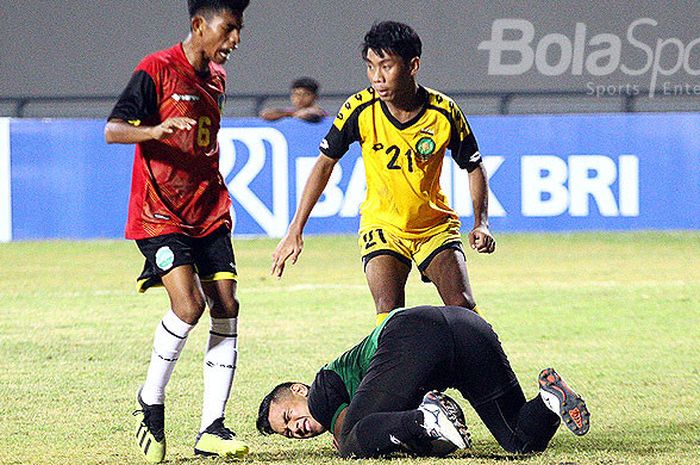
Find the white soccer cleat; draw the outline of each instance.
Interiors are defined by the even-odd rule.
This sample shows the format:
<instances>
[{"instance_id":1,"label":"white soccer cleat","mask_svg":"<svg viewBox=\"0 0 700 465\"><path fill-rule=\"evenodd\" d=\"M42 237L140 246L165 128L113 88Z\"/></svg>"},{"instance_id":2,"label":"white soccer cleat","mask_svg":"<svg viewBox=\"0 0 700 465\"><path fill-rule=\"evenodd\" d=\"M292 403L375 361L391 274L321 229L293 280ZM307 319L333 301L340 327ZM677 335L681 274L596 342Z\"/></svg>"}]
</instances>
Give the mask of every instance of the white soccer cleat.
<instances>
[{"instance_id":1,"label":"white soccer cleat","mask_svg":"<svg viewBox=\"0 0 700 465\"><path fill-rule=\"evenodd\" d=\"M471 441L470 434L465 422L463 413L457 402L448 396L438 391L431 391L426 394L417 410L423 411L423 426L427 434L432 440L433 444L433 448L442 444L457 449L463 449L471 447Z\"/></svg>"}]
</instances>

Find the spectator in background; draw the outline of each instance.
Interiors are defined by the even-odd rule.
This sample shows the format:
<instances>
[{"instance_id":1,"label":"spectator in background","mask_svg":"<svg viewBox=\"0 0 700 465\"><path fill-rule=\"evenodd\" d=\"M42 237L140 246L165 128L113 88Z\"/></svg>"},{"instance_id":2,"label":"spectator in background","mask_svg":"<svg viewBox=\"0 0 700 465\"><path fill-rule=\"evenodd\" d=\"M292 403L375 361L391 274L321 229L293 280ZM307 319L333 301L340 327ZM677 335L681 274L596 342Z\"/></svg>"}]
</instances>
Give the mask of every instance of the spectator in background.
<instances>
[{"instance_id":1,"label":"spectator in background","mask_svg":"<svg viewBox=\"0 0 700 465\"><path fill-rule=\"evenodd\" d=\"M327 112L316 103L318 96L319 85L317 81L308 77L303 77L293 81L290 87L290 100L293 106L288 108L269 108L265 109L261 112L260 117L269 121L275 121L287 117L295 117L310 122L319 122L323 117L327 116Z\"/></svg>"}]
</instances>

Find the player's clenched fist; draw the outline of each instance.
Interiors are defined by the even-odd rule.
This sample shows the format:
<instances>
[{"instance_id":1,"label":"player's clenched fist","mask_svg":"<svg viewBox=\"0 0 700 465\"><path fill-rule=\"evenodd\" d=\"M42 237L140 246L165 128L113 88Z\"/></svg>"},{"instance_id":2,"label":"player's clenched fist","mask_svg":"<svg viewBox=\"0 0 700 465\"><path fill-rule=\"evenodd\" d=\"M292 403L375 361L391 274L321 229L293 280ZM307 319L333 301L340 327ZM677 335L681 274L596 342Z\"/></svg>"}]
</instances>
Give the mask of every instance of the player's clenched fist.
<instances>
[{"instance_id":1,"label":"player's clenched fist","mask_svg":"<svg viewBox=\"0 0 700 465\"><path fill-rule=\"evenodd\" d=\"M478 226L469 233L469 240L471 248L480 253L492 253L495 251L496 243L488 228L484 226Z\"/></svg>"}]
</instances>

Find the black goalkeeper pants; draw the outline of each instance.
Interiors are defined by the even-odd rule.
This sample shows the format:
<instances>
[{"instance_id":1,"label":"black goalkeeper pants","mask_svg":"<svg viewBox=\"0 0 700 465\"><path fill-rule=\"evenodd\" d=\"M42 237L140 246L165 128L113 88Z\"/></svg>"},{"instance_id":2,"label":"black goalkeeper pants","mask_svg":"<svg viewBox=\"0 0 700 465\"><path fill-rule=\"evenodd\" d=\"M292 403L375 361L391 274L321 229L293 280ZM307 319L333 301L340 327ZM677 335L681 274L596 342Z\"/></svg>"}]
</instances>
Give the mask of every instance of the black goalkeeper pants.
<instances>
[{"instance_id":1,"label":"black goalkeeper pants","mask_svg":"<svg viewBox=\"0 0 700 465\"><path fill-rule=\"evenodd\" d=\"M491 326L474 312L458 307L417 307L399 312L391 317L379 338L378 347L368 370L349 405L338 440L340 454L344 457L377 457L397 451L405 451L407 446L415 452L428 451L428 440L424 434L422 413L417 408L426 392L434 389L443 390L449 387L456 388L470 403L501 446L508 452L528 453L544 450L559 426L559 418L545 406L539 396L527 402L498 339Z\"/></svg>"}]
</instances>

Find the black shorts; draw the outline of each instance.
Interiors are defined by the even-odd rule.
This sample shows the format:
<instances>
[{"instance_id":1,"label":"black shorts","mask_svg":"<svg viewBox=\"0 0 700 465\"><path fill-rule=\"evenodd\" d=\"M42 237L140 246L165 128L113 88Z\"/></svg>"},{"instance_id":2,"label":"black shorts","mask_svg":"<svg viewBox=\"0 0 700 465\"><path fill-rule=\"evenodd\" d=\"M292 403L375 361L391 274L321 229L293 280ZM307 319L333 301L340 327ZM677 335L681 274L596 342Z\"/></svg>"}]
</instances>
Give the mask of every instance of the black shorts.
<instances>
[{"instance_id":1,"label":"black shorts","mask_svg":"<svg viewBox=\"0 0 700 465\"><path fill-rule=\"evenodd\" d=\"M517 379L501 346L500 342L491 325L474 312L460 307L437 307L423 306L401 311L391 317L380 336L377 351L367 374L382 380L377 387L408 399L413 403L420 400L425 392L434 389L443 390L448 387L458 389L464 397L474 405L490 401L517 385ZM386 378L384 372L388 366L396 371ZM387 380L392 386L381 386Z\"/></svg>"},{"instance_id":2,"label":"black shorts","mask_svg":"<svg viewBox=\"0 0 700 465\"><path fill-rule=\"evenodd\" d=\"M460 307L437 307L423 306L399 311L388 320L379 338L377 349L363 378L347 410L341 433L346 436L360 420L373 413L405 411L417 408L426 392L436 389L442 391L449 387L455 388L476 408L493 400L519 392L519 385L498 339L490 325L474 312Z\"/></svg>"},{"instance_id":3,"label":"black shorts","mask_svg":"<svg viewBox=\"0 0 700 465\"><path fill-rule=\"evenodd\" d=\"M202 282L214 281L226 279L237 280L237 273L230 231L225 227L221 227L209 235L201 238L194 238L183 234L175 233L136 241L137 246L146 259L142 273L138 278L138 292L145 292L148 288L162 285L161 277L177 266L194 265L195 270Z\"/></svg>"}]
</instances>

